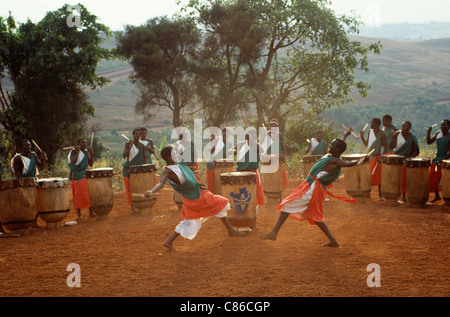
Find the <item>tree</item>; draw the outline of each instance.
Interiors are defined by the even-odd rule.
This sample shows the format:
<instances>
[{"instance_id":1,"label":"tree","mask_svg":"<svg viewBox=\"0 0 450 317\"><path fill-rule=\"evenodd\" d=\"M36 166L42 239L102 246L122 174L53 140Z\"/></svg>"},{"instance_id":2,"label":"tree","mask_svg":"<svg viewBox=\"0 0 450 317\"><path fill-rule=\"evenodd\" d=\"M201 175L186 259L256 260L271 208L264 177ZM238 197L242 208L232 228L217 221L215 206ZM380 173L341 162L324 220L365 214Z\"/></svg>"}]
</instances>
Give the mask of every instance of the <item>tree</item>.
<instances>
[{"instance_id":1,"label":"tree","mask_svg":"<svg viewBox=\"0 0 450 317\"><path fill-rule=\"evenodd\" d=\"M246 23L247 34L254 35L245 37L240 36L230 37L238 49L238 53L246 63L245 72L246 84L252 95L256 108L259 125L266 124L273 117L281 121L292 114L300 102L305 107L313 106L315 111L320 111L324 108L348 102L350 89L354 86L363 97L370 87L366 83L356 81L353 73L356 68L368 72L367 56L369 52L380 53L380 42L365 46L357 41L352 41L347 37L348 33L357 33L359 22L352 17L336 16L332 10L327 7L329 1L321 0L236 0L232 1L210 0L190 0L188 7L196 9L200 17L206 12L219 7L225 12L222 19L201 20L205 28L219 33L226 29L229 34L241 34L243 22L238 23L242 18ZM250 13L246 16L239 14L239 12Z\"/></svg>"},{"instance_id":2,"label":"tree","mask_svg":"<svg viewBox=\"0 0 450 317\"><path fill-rule=\"evenodd\" d=\"M150 120L157 112L160 107L168 107L173 113L173 126L177 127L182 125L181 113L193 99L192 72L192 55L200 40L200 34L193 19L189 18L176 18L158 17L149 20L146 24L139 26L133 26L127 25L124 32L118 32L117 53L130 60L135 72L131 77L133 83L137 84L140 91L140 96L135 108L136 112L144 115L144 121Z\"/></svg>"},{"instance_id":3,"label":"tree","mask_svg":"<svg viewBox=\"0 0 450 317\"><path fill-rule=\"evenodd\" d=\"M89 13L85 7L78 3L77 7L80 19L79 26L71 26L68 22L71 12L68 5L48 13L40 22L34 23L29 20L17 26L11 14L7 19L0 18L0 72L12 82L12 91L6 91L0 84L1 98L0 122L16 141L25 137L36 140L40 147L47 153L49 164L53 164L58 149L69 140L76 140L84 131L87 118L94 115L94 108L88 101L84 91L85 87L94 89L98 86L103 86L108 80L95 74L97 63L102 59L109 59L113 57L112 52L99 46L105 38L111 35L108 27L97 22L97 17Z\"/></svg>"}]
</instances>

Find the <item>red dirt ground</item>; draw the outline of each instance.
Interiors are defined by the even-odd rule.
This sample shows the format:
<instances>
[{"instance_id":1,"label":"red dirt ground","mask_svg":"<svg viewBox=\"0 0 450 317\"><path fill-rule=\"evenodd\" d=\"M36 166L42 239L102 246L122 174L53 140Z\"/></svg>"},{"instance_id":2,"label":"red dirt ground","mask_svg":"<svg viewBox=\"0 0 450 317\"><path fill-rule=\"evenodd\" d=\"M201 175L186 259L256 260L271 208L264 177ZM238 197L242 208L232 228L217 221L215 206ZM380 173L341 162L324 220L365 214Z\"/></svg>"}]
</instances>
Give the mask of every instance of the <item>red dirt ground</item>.
<instances>
[{"instance_id":1,"label":"red dirt ground","mask_svg":"<svg viewBox=\"0 0 450 317\"><path fill-rule=\"evenodd\" d=\"M163 244L179 222L179 211L172 199L173 190L167 187L160 192L152 216L130 216L124 193L117 194L108 220L98 221L88 217L88 210L83 210L83 219L75 226L64 226L59 229L31 229L31 234L17 238L0 238L0 297L9 297L237 297L446 297L450 295L449 250L450 210L441 203L422 209L414 209L407 206L390 207L376 201L377 189L372 190L372 201L366 204L353 204L339 201L330 197L330 201L325 203L325 220L340 244L341 248L326 248L320 246L327 241L325 235L315 226L289 218L281 229L277 241L261 240L260 235L271 230L277 219L276 203L270 202L260 209L257 217L258 227L247 237L229 237L221 221L213 217L206 222L194 240L186 240L180 237L174 242L177 252L168 251ZM66 281L69 274L66 267L71 263L79 263L81 271L81 287L68 288ZM375 262L381 267L381 287L368 287L366 280L369 273L366 266ZM331 190L334 194L346 196L342 175ZM282 193L285 198L301 181L291 179L289 187ZM63 222L76 219L75 213L71 212ZM39 219L37 223L44 227L45 223Z\"/></svg>"}]
</instances>

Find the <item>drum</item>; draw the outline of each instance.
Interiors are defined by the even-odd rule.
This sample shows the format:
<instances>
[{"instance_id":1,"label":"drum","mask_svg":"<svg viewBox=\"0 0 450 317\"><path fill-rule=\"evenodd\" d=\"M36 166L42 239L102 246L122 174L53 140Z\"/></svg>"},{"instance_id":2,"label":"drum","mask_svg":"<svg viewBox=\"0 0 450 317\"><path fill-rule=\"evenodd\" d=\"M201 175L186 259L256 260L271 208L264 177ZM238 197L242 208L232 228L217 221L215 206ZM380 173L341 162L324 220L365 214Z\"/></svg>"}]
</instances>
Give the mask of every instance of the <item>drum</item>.
<instances>
[{"instance_id":1,"label":"drum","mask_svg":"<svg viewBox=\"0 0 450 317\"><path fill-rule=\"evenodd\" d=\"M301 161L303 164L303 176L305 180L311 169L319 159L323 157L323 155L304 155L302 161Z\"/></svg>"},{"instance_id":2,"label":"drum","mask_svg":"<svg viewBox=\"0 0 450 317\"><path fill-rule=\"evenodd\" d=\"M383 154L380 159L382 165L381 178L381 194L385 199L388 204L393 206L397 205L397 201L401 195L402 180L402 176L404 160L404 156L400 155L392 154Z\"/></svg>"},{"instance_id":3,"label":"drum","mask_svg":"<svg viewBox=\"0 0 450 317\"><path fill-rule=\"evenodd\" d=\"M229 199L231 208L228 213L228 220L232 226L240 228L249 228L255 224L257 211L256 190L256 181L257 183L256 173L252 172L232 172L228 173L222 173L220 178L222 189L222 196L223 196Z\"/></svg>"},{"instance_id":4,"label":"drum","mask_svg":"<svg viewBox=\"0 0 450 317\"><path fill-rule=\"evenodd\" d=\"M91 213L95 213L97 221L106 220L113 207L114 199L114 194L112 186L113 168L97 168L93 169L86 170L86 176L87 184L91 206L89 209Z\"/></svg>"},{"instance_id":5,"label":"drum","mask_svg":"<svg viewBox=\"0 0 450 317\"><path fill-rule=\"evenodd\" d=\"M444 206L450 206L450 160L443 160L441 161L442 169L442 195L445 202Z\"/></svg>"},{"instance_id":6,"label":"drum","mask_svg":"<svg viewBox=\"0 0 450 317\"><path fill-rule=\"evenodd\" d=\"M60 223L68 214L70 210L70 182L68 178L51 178L47 179L40 179L36 181L36 205L38 216L47 223L47 228L56 229L60 227Z\"/></svg>"},{"instance_id":7,"label":"drum","mask_svg":"<svg viewBox=\"0 0 450 317\"><path fill-rule=\"evenodd\" d=\"M428 174L431 163L429 159L417 158L408 158L405 160L406 170L406 187L407 201L411 207L417 207L421 208L424 207L429 198L429 176Z\"/></svg>"},{"instance_id":8,"label":"drum","mask_svg":"<svg viewBox=\"0 0 450 317\"><path fill-rule=\"evenodd\" d=\"M261 181L263 186L263 190L268 199L280 201L282 196L283 174L283 164L282 160L283 156L282 154L273 154L267 155L263 155L261 162ZM269 173L263 171L270 168L271 160L278 160L278 167L276 171ZM268 162L262 162L266 160Z\"/></svg>"},{"instance_id":9,"label":"drum","mask_svg":"<svg viewBox=\"0 0 450 317\"><path fill-rule=\"evenodd\" d=\"M0 220L6 229L11 230L29 229L34 222L37 216L36 207L36 191L34 178L21 178L12 180L0 181Z\"/></svg>"},{"instance_id":10,"label":"drum","mask_svg":"<svg viewBox=\"0 0 450 317\"><path fill-rule=\"evenodd\" d=\"M358 203L365 203L366 199L370 199L371 195L371 183L370 160L357 165L349 167L345 167L344 172L344 181L345 185L346 193L355 199L357 199ZM350 154L346 155L341 155L342 160L349 161L359 160L367 154Z\"/></svg>"},{"instance_id":11,"label":"drum","mask_svg":"<svg viewBox=\"0 0 450 317\"><path fill-rule=\"evenodd\" d=\"M215 193L217 195L222 195L220 177L222 173L229 173L234 171L235 169L234 165L235 167L234 159L231 161L227 162L226 159L217 159L211 163L214 165L215 177L214 181Z\"/></svg>"},{"instance_id":12,"label":"drum","mask_svg":"<svg viewBox=\"0 0 450 317\"><path fill-rule=\"evenodd\" d=\"M142 165L135 165L129 167L130 177L130 183L132 198L132 204L137 208L136 215L150 215L152 208L156 202L156 197L154 196L148 198L143 196L145 192L152 189L155 185L155 178L156 166L152 164L146 164Z\"/></svg>"}]
</instances>

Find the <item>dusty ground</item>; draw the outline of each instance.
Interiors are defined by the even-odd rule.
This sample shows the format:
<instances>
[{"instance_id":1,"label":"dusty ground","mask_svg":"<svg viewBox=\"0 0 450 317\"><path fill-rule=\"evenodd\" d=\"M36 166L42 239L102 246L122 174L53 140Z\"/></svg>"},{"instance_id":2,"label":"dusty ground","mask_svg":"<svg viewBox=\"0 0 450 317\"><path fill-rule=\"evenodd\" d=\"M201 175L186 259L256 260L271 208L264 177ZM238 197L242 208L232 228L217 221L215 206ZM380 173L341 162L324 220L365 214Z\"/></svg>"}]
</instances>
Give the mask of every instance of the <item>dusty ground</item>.
<instances>
[{"instance_id":1,"label":"dusty ground","mask_svg":"<svg viewBox=\"0 0 450 317\"><path fill-rule=\"evenodd\" d=\"M228 236L220 220L212 218L207 221L194 240L177 239L174 244L178 252L169 251L162 246L179 221L178 209L172 199L172 190L166 187L161 193L153 210L153 215L140 217L130 215L123 192L115 195L114 208L105 222L88 218L88 210L83 210L83 219L75 226L65 226L59 229L32 229L29 236L0 239L0 297L7 297L120 297L205 297L369 297L373 296L394 297L446 297L450 295L449 250L450 210L441 203L424 209L414 209L407 206L389 207L375 201L377 190L372 191L372 201L366 204L350 204L331 198L325 205L325 220L342 247L337 249L320 247L328 240L317 227L289 218L281 230L277 241L261 240L260 235L271 230L277 219L276 204L270 202L260 209L258 216L258 228L246 237L237 238ZM367 265L377 263L381 269L381 287L367 287ZM70 273L66 267L71 263L79 264L81 271L81 287L70 288L65 281ZM334 194L346 196L342 176L331 190ZM290 180L290 185L284 192L285 197L301 180ZM64 222L76 219L75 213L71 212ZM38 224L46 226L39 218Z\"/></svg>"}]
</instances>

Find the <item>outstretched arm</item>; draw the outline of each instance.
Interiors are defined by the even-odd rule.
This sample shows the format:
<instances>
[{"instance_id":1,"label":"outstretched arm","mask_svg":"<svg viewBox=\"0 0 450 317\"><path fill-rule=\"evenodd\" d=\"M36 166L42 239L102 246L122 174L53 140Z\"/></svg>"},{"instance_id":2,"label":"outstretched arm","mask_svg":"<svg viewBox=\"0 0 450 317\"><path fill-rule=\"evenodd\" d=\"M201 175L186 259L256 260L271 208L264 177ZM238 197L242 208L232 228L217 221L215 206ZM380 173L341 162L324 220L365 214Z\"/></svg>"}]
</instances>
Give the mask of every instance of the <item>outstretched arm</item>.
<instances>
[{"instance_id":1,"label":"outstretched arm","mask_svg":"<svg viewBox=\"0 0 450 317\"><path fill-rule=\"evenodd\" d=\"M160 177L160 183L155 186L154 186L152 190L146 192L145 194L147 197L147 194L152 194L157 192L163 188L166 182L169 177L171 170L167 168L164 168Z\"/></svg>"}]
</instances>

